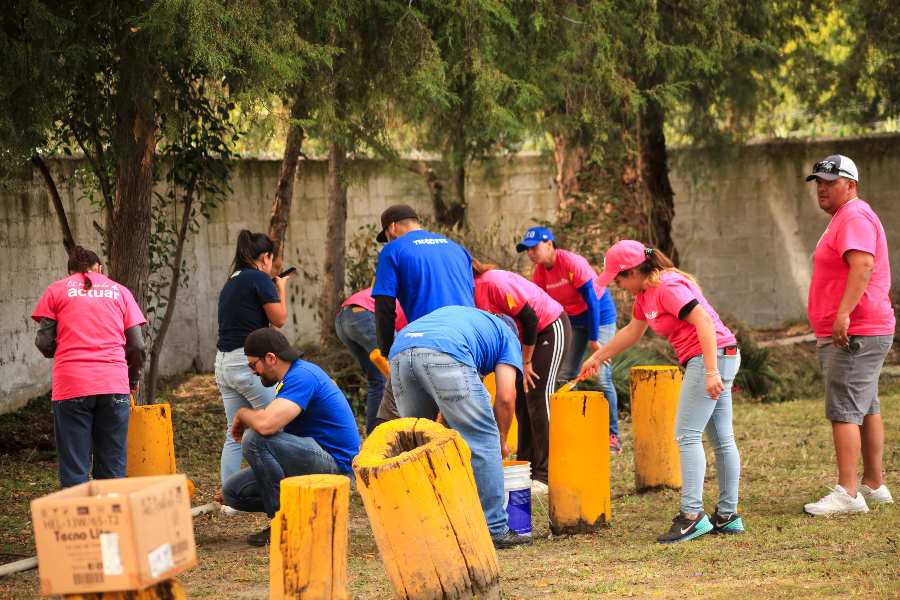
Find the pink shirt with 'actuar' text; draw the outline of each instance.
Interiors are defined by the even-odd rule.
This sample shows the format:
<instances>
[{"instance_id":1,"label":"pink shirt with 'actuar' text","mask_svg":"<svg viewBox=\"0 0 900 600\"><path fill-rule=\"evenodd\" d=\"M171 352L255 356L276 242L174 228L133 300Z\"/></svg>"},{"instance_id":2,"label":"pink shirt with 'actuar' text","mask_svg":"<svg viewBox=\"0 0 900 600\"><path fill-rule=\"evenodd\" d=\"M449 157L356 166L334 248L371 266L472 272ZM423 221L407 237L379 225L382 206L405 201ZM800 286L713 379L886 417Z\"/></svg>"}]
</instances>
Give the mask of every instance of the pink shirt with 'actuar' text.
<instances>
[{"instance_id":1,"label":"pink shirt with 'actuar' text","mask_svg":"<svg viewBox=\"0 0 900 600\"><path fill-rule=\"evenodd\" d=\"M538 317L537 332L545 329L563 313L563 307L546 292L530 281L516 273L497 269L492 269L475 278L475 288L474 295L476 307L495 314L507 314L515 319L527 302Z\"/></svg>"}]
</instances>

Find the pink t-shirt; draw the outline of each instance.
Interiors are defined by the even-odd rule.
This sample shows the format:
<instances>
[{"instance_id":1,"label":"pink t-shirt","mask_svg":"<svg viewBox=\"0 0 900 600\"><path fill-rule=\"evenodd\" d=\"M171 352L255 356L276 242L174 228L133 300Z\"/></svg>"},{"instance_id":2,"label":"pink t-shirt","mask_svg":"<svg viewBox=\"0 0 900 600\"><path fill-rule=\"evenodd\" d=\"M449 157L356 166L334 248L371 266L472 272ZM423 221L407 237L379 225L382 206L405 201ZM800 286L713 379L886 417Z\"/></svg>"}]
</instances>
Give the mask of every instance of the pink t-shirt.
<instances>
[{"instance_id":1,"label":"pink t-shirt","mask_svg":"<svg viewBox=\"0 0 900 600\"><path fill-rule=\"evenodd\" d=\"M474 298L476 307L495 314L505 314L515 318L527 302L538 316L538 332L542 331L563 313L563 306L535 284L516 273L497 269L492 269L475 278ZM521 325L517 320L520 336L522 332Z\"/></svg>"},{"instance_id":2,"label":"pink t-shirt","mask_svg":"<svg viewBox=\"0 0 900 600\"><path fill-rule=\"evenodd\" d=\"M716 312L703 296L697 285L679 273L672 271L665 271L661 273L659 285L645 289L636 296L633 308L633 317L647 322L650 328L659 335L666 338L673 347L681 363L701 354L702 350L696 328L691 324L678 318L679 313L685 305L694 300L709 314L713 322L716 334L717 349L736 345L736 338L728 328L724 325Z\"/></svg>"},{"instance_id":3,"label":"pink t-shirt","mask_svg":"<svg viewBox=\"0 0 900 600\"><path fill-rule=\"evenodd\" d=\"M129 290L125 287L99 273L88 273L92 288L84 290L84 274L75 274L51 284L44 293L33 312L32 319L38 322L44 317L57 321L57 342L52 371L52 397L54 401L99 394L126 394L130 393L125 349L125 330L137 325L145 324L146 320Z\"/></svg>"},{"instance_id":4,"label":"pink t-shirt","mask_svg":"<svg viewBox=\"0 0 900 600\"><path fill-rule=\"evenodd\" d=\"M582 286L588 281L593 280L596 294L599 299L603 291L598 288L596 282L596 274L586 259L579 255L565 250L557 249L554 265L549 269L540 264L536 265L532 275L533 282L545 291L555 300L561 304L568 316L575 316L581 314L587 310L587 305L577 289Z\"/></svg>"},{"instance_id":5,"label":"pink t-shirt","mask_svg":"<svg viewBox=\"0 0 900 600\"><path fill-rule=\"evenodd\" d=\"M359 291L350 296L342 303L341 307L354 306L359 306L371 312L375 313L375 302L372 293L372 286ZM395 330L399 331L409 323L398 301L396 303Z\"/></svg>"},{"instance_id":6,"label":"pink t-shirt","mask_svg":"<svg viewBox=\"0 0 900 600\"><path fill-rule=\"evenodd\" d=\"M846 203L837 210L818 242L813 257L813 271L808 297L808 318L816 337L830 337L837 311L847 283L849 266L843 259L846 252L853 250L865 252L873 256L874 260L873 270L863 295L856 307L851 313L848 334L868 336L879 335L892 335L895 330L896 321L889 295L891 280L887 241L884 229L878 217L867 203L857 199Z\"/></svg>"}]
</instances>

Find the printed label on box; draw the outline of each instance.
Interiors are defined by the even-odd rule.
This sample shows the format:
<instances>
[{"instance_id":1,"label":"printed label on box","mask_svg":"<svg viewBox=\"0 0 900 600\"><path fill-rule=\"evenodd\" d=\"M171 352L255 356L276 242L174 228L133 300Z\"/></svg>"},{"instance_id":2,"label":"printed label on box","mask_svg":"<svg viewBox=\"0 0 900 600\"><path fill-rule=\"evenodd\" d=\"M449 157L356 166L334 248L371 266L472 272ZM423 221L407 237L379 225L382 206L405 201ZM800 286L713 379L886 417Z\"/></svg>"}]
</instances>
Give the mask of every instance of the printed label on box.
<instances>
[{"instance_id":1,"label":"printed label on box","mask_svg":"<svg viewBox=\"0 0 900 600\"><path fill-rule=\"evenodd\" d=\"M124 569L121 558L119 539L119 533L104 533L99 535L101 550L102 564L103 574L109 576L117 576L124 574Z\"/></svg>"},{"instance_id":2,"label":"printed label on box","mask_svg":"<svg viewBox=\"0 0 900 600\"><path fill-rule=\"evenodd\" d=\"M151 577L155 579L170 569L174 567L172 549L170 543L165 543L148 553L148 558L150 569Z\"/></svg>"}]
</instances>

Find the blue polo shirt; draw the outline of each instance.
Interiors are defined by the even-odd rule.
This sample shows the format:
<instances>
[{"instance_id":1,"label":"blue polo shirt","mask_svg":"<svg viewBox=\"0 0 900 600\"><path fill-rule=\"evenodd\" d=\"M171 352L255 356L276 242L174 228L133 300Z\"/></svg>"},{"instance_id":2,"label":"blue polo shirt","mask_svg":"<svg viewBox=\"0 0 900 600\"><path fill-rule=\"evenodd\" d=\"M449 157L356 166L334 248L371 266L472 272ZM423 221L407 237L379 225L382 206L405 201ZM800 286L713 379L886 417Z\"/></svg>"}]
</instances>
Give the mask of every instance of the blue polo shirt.
<instances>
[{"instance_id":1,"label":"blue polo shirt","mask_svg":"<svg viewBox=\"0 0 900 600\"><path fill-rule=\"evenodd\" d=\"M413 230L385 245L378 257L376 275L372 295L397 298L410 323L440 307L454 305L474 307L474 282L470 255L463 247L441 235L423 230Z\"/></svg>"},{"instance_id":2,"label":"blue polo shirt","mask_svg":"<svg viewBox=\"0 0 900 600\"><path fill-rule=\"evenodd\" d=\"M442 352L475 369L483 376L494 371L497 364L508 364L522 372L522 357L520 343L512 329L497 317L487 312L474 308L459 306L446 306L438 309L411 323L397 334L390 352L390 359L409 348L426 348Z\"/></svg>"},{"instance_id":3,"label":"blue polo shirt","mask_svg":"<svg viewBox=\"0 0 900 600\"><path fill-rule=\"evenodd\" d=\"M360 438L355 420L345 397L333 380L319 367L312 363L299 359L294 361L282 380L276 386L276 399L283 399L296 403L301 409L301 413L284 427L284 431L300 437L308 437L314 439L321 447L333 457L343 472L348 473L352 472L352 459L358 454L360 446Z\"/></svg>"},{"instance_id":4,"label":"blue polo shirt","mask_svg":"<svg viewBox=\"0 0 900 600\"><path fill-rule=\"evenodd\" d=\"M218 334L217 349L225 353L243 347L246 338L252 331L270 325L263 304L280 302L277 290L269 275L253 268L246 268L235 272L223 286L218 299Z\"/></svg>"}]
</instances>

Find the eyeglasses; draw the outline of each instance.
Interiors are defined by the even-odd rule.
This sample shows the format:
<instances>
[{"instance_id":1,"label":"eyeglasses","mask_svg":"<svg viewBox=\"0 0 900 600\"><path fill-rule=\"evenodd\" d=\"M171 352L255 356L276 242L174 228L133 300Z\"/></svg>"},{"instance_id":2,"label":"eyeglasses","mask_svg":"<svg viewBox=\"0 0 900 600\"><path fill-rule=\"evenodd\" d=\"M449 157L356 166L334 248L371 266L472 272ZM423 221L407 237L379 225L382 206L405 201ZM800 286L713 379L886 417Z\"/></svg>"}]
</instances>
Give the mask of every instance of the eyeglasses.
<instances>
[{"instance_id":1,"label":"eyeglasses","mask_svg":"<svg viewBox=\"0 0 900 600\"><path fill-rule=\"evenodd\" d=\"M248 362L248 366L251 371L255 373L256 371L256 365L263 359L256 359L256 360Z\"/></svg>"}]
</instances>

